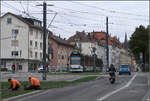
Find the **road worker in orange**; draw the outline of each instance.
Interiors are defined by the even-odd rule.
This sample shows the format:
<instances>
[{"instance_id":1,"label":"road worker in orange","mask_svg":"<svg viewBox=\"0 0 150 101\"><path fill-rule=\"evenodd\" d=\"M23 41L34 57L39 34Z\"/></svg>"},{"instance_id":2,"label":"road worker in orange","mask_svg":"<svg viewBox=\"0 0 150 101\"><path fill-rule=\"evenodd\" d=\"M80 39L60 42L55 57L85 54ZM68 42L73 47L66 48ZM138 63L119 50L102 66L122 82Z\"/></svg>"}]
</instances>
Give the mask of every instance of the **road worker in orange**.
<instances>
[{"instance_id":1,"label":"road worker in orange","mask_svg":"<svg viewBox=\"0 0 150 101\"><path fill-rule=\"evenodd\" d=\"M29 77L29 82L30 80L31 85L24 86L24 89L27 90L35 89L36 90L40 89L40 82L37 78L33 77Z\"/></svg>"},{"instance_id":2,"label":"road worker in orange","mask_svg":"<svg viewBox=\"0 0 150 101\"><path fill-rule=\"evenodd\" d=\"M11 83L10 87L8 89L14 90L18 90L19 87L20 89L21 83L20 82L12 78L9 78L8 81L9 82Z\"/></svg>"}]
</instances>

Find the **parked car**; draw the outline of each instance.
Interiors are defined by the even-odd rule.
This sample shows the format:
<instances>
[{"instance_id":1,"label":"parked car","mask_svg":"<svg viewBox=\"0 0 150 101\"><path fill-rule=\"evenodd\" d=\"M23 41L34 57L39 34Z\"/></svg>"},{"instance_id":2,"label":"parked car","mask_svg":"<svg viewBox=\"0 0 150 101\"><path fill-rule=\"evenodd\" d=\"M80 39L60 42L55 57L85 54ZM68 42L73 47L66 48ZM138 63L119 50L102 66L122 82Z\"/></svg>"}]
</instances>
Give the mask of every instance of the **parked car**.
<instances>
[{"instance_id":1,"label":"parked car","mask_svg":"<svg viewBox=\"0 0 150 101\"><path fill-rule=\"evenodd\" d=\"M119 71L119 75L124 74L122 73L126 73L130 75L131 75L131 70L129 65L120 65Z\"/></svg>"},{"instance_id":2,"label":"parked car","mask_svg":"<svg viewBox=\"0 0 150 101\"><path fill-rule=\"evenodd\" d=\"M42 64L38 69L38 73L40 73L44 72L44 69ZM47 66L46 68L46 72L49 72L49 68Z\"/></svg>"}]
</instances>

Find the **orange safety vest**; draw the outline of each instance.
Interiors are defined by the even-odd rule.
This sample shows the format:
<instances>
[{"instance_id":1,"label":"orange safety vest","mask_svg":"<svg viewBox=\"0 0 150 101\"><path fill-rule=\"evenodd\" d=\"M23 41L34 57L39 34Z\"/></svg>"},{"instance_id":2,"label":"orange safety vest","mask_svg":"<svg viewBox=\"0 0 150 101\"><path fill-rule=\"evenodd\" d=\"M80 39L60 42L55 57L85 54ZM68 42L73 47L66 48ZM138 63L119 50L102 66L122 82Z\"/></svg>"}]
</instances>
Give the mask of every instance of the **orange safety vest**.
<instances>
[{"instance_id":1,"label":"orange safety vest","mask_svg":"<svg viewBox=\"0 0 150 101\"><path fill-rule=\"evenodd\" d=\"M13 78L10 82L12 83L14 89L16 86L16 84L20 86L21 85L20 82L14 79Z\"/></svg>"},{"instance_id":2,"label":"orange safety vest","mask_svg":"<svg viewBox=\"0 0 150 101\"><path fill-rule=\"evenodd\" d=\"M37 78L31 77L30 81L33 86L40 86L40 82Z\"/></svg>"}]
</instances>

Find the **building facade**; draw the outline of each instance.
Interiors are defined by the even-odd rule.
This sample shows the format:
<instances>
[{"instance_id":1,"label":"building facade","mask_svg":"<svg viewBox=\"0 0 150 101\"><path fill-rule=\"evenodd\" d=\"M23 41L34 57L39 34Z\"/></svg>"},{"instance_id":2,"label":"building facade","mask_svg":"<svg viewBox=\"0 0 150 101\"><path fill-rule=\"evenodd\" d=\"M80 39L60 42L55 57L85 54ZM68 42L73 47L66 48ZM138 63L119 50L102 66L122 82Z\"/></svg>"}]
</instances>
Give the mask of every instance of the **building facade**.
<instances>
[{"instance_id":1,"label":"building facade","mask_svg":"<svg viewBox=\"0 0 150 101\"><path fill-rule=\"evenodd\" d=\"M42 28L41 21L34 19L29 18L25 18L21 16L10 13L7 13L1 17L0 22L1 20L1 25L4 25L2 26L1 27L1 36L0 45L1 49L0 54L0 64L1 68L6 68L10 69L13 64L16 64L16 71L25 72L37 70L37 67L41 64L42 58L43 40L42 36L43 36L42 32ZM48 46L48 41L47 44Z\"/></svg>"},{"instance_id":2,"label":"building facade","mask_svg":"<svg viewBox=\"0 0 150 101\"><path fill-rule=\"evenodd\" d=\"M121 46L120 48L120 42L118 38L114 36L115 37L111 37L109 34L108 41L109 55L109 67L111 63L112 64L117 68L118 68L119 64L119 58L120 50ZM105 68L107 65L106 56L106 34L105 32L101 31L100 32L98 31L94 32L96 31L94 31L90 33L90 36L95 37L98 41L99 42L103 45L101 46L104 46L104 49L105 51L103 51L104 53L103 52L104 57L103 55L104 59L103 57L104 63ZM105 71L106 69L103 70Z\"/></svg>"},{"instance_id":3,"label":"building facade","mask_svg":"<svg viewBox=\"0 0 150 101\"><path fill-rule=\"evenodd\" d=\"M49 33L48 42L48 48L49 60L48 64L49 64L52 70L58 71L67 70L70 64L70 56L71 52L76 50L73 45L72 45L65 39L63 39L58 36L54 35L51 33L50 35Z\"/></svg>"},{"instance_id":4,"label":"building facade","mask_svg":"<svg viewBox=\"0 0 150 101\"><path fill-rule=\"evenodd\" d=\"M94 65L93 60L94 62L93 58L94 60L94 53L96 56L95 59L96 57L95 61L97 61L100 63L95 67L100 68L102 68L102 66L100 67L97 66L101 66L99 65L104 64L105 60L105 50L104 46L99 43L97 39L96 41L96 38L89 36L91 35L84 32L85 31L79 32L77 31L75 35L71 36L68 40L71 44L75 45L80 51L81 53L84 57L84 58L88 58L83 60L85 60L87 64L86 67L88 70L92 70L92 69ZM100 62L98 61L102 61Z\"/></svg>"}]
</instances>

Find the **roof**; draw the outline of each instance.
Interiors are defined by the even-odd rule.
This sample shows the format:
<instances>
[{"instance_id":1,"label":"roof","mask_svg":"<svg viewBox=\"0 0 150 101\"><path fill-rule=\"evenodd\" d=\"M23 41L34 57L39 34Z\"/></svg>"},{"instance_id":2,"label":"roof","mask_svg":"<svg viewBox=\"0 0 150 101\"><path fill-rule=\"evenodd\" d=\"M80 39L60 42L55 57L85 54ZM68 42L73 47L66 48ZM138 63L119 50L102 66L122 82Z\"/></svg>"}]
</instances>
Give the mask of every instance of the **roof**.
<instances>
[{"instance_id":1,"label":"roof","mask_svg":"<svg viewBox=\"0 0 150 101\"><path fill-rule=\"evenodd\" d=\"M75 35L71 36L68 40L70 42L97 42L96 38L92 37L88 35L83 31L84 32L79 32L77 31Z\"/></svg>"},{"instance_id":2,"label":"roof","mask_svg":"<svg viewBox=\"0 0 150 101\"><path fill-rule=\"evenodd\" d=\"M12 14L14 13L7 12L9 13L7 13L0 18L4 18L3 17L10 14L11 15L17 18L23 22L27 24L32 28L36 28L37 29L42 30L42 25L41 27L39 26L34 25L31 21L35 21L42 22L40 21L35 19L22 17L23 16Z\"/></svg>"},{"instance_id":3,"label":"roof","mask_svg":"<svg viewBox=\"0 0 150 101\"><path fill-rule=\"evenodd\" d=\"M76 34L72 36L67 40L70 42L77 42L77 41L81 42L85 42L89 41L89 40L84 32L76 32Z\"/></svg>"},{"instance_id":4,"label":"roof","mask_svg":"<svg viewBox=\"0 0 150 101\"><path fill-rule=\"evenodd\" d=\"M104 39L105 41L106 37L106 33L104 32L92 32L91 31L90 36L93 36L99 40L100 40Z\"/></svg>"},{"instance_id":5,"label":"roof","mask_svg":"<svg viewBox=\"0 0 150 101\"><path fill-rule=\"evenodd\" d=\"M106 32L101 32L103 31L99 32L92 32L91 31L90 36L94 37L98 40L106 40ZM108 39L108 44L111 45L118 44L119 48L121 44L119 40L116 36L113 37L109 36ZM106 41L102 42L103 45L107 44L106 43Z\"/></svg>"},{"instance_id":6,"label":"roof","mask_svg":"<svg viewBox=\"0 0 150 101\"><path fill-rule=\"evenodd\" d=\"M50 35L49 33L49 38L53 39L55 41L59 44L67 46L74 48L74 46L70 44L67 40L63 39L58 36L54 35L51 33Z\"/></svg>"}]
</instances>

